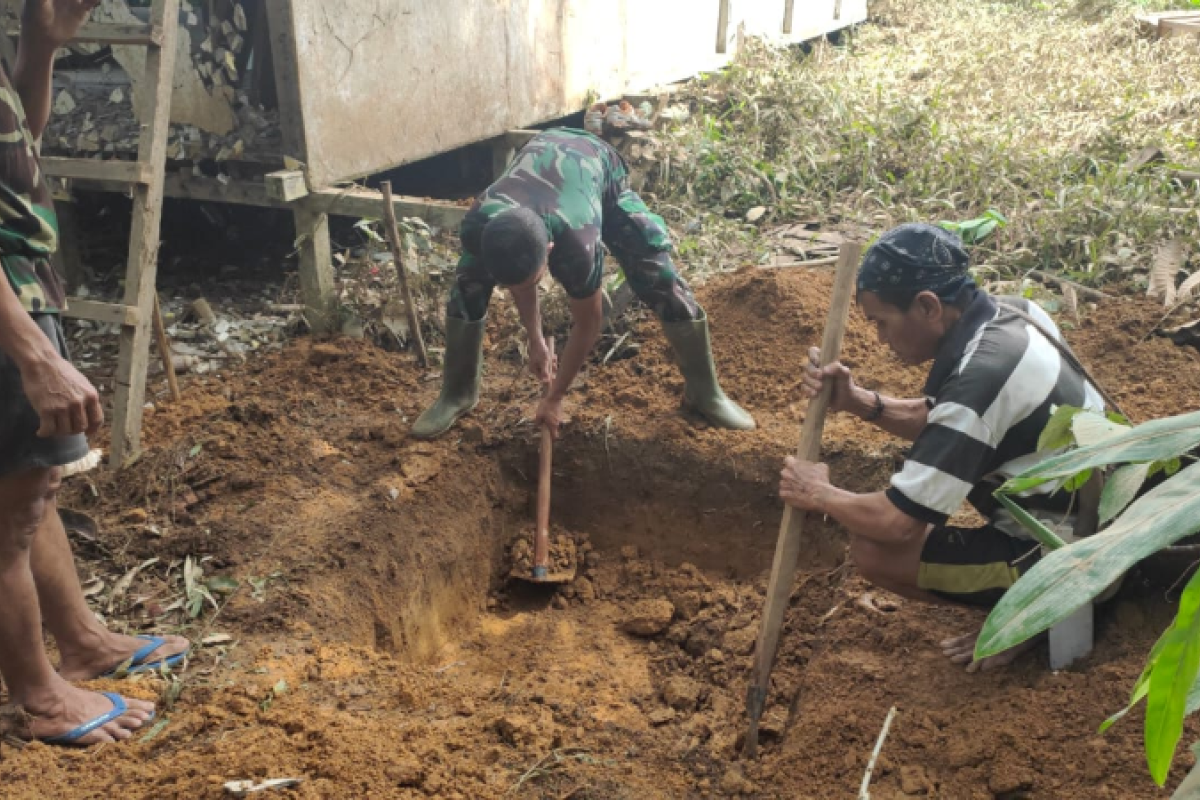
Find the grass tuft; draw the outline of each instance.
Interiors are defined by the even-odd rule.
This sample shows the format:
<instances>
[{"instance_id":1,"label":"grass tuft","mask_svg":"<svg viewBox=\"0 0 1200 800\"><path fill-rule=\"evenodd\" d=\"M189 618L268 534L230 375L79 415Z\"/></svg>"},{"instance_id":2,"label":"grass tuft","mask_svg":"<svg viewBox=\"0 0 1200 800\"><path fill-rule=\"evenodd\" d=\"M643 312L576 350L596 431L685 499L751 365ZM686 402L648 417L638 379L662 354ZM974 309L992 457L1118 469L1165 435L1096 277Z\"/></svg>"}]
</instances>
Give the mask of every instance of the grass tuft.
<instances>
[{"instance_id":1,"label":"grass tuft","mask_svg":"<svg viewBox=\"0 0 1200 800\"><path fill-rule=\"evenodd\" d=\"M690 83L677 100L690 106L691 117L669 133L663 163L649 185L677 233L680 252L693 269L704 273L760 259L767 247L743 219L749 209L765 205L776 220L810 219L870 236L903 221L963 220L997 209L1010 223L977 249L975 260L1005 278L1036 268L1058 271L1093 285L1150 269L1156 243L1176 237L1195 243L1200 227L1197 186L1172 179L1172 167L1200 168L1200 36L1159 40L1141 36L1133 14L1172 5L1112 0L1043 3L1030 0L892 0L873 6L873 20L834 45L779 49L752 42L729 69ZM1162 148L1167 160L1131 174L1122 164L1148 144Z\"/></svg>"}]
</instances>

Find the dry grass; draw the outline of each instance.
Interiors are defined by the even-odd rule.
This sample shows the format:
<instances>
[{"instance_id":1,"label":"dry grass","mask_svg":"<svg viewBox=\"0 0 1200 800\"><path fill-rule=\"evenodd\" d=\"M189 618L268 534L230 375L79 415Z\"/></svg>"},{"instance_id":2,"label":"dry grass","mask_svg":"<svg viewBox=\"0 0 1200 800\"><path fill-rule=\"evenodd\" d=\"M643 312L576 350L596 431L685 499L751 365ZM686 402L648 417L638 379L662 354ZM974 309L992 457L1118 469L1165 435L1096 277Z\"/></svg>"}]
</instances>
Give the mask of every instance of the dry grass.
<instances>
[{"instance_id":1,"label":"dry grass","mask_svg":"<svg viewBox=\"0 0 1200 800\"><path fill-rule=\"evenodd\" d=\"M670 164L654 187L680 237L680 252L700 271L732 267L730 253L753 261L763 246L742 218L750 207L766 205L775 219L810 219L870 236L904 220L965 220L993 207L1010 219L1009 227L980 247L976 260L1006 275L1033 268L1063 270L1087 282L1100 282L1149 268L1157 241L1180 236L1194 243L1200 223L1197 189L1171 180L1167 165L1128 175L1120 167L1129 155L1148 143L1164 149L1169 163L1200 166L1200 38L1158 41L1140 37L1132 16L1138 7L1124 0L1061 2L950 0L893 0L873 6L873 21L837 47L822 43L806 54L751 46L731 69L692 84L686 93L694 115L674 132Z\"/></svg>"}]
</instances>

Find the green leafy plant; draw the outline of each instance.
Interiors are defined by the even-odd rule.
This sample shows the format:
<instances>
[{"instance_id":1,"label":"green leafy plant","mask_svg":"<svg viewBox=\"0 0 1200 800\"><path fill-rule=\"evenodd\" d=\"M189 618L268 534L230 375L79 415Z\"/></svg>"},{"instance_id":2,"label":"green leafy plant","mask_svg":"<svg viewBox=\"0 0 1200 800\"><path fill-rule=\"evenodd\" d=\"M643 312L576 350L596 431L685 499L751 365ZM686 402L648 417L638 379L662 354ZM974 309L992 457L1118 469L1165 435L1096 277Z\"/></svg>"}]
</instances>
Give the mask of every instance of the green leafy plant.
<instances>
[{"instance_id":1,"label":"green leafy plant","mask_svg":"<svg viewBox=\"0 0 1200 800\"><path fill-rule=\"evenodd\" d=\"M1005 227L1008 221L1001 213L993 209L988 209L982 216L961 222L943 221L939 223L940 227L958 234L965 244L972 245L983 241L998 229Z\"/></svg>"},{"instance_id":2,"label":"green leafy plant","mask_svg":"<svg viewBox=\"0 0 1200 800\"><path fill-rule=\"evenodd\" d=\"M1006 593L986 620L974 654L979 659L998 654L1051 628L1100 595L1138 562L1200 531L1200 466L1189 454L1200 445L1200 411L1130 427L1125 421L1075 409L1057 409L1039 443L1044 447L1077 446L1010 480L995 494L1050 552ZM1127 707L1106 721L1100 730L1106 730L1145 698L1147 702L1144 739L1148 768L1155 783L1164 784L1182 734L1184 718L1200 708L1200 574L1192 576L1182 595L1175 620L1153 648ZM1013 497L1050 481L1079 486L1093 470L1114 467L1101 498L1101 516L1112 524L1094 536L1067 544L1016 504ZM1147 478L1161 472L1169 477L1139 497Z\"/></svg>"}]
</instances>

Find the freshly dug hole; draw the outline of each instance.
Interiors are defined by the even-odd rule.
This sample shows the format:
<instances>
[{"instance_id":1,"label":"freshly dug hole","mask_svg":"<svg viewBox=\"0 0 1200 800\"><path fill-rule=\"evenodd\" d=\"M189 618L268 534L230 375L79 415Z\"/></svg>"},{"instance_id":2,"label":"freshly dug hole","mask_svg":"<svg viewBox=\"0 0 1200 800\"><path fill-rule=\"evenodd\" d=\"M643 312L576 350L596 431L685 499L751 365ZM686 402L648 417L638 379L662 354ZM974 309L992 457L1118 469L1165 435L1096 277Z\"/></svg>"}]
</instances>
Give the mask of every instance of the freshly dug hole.
<instances>
[{"instance_id":1,"label":"freshly dug hole","mask_svg":"<svg viewBox=\"0 0 1200 800\"><path fill-rule=\"evenodd\" d=\"M688 563L716 575L746 579L762 574L771 565L782 509L776 493L777 476L785 450L715 460L689 442L613 438L607 442L595 436L567 436L557 447L551 517L563 529L587 534L589 543L606 559L633 545L647 557L673 566ZM879 487L893 465L890 454L862 453L858 448L832 442L827 455L836 479L849 487L868 491ZM813 519L808 527L807 547L801 565L833 566L841 560L845 535L829 521ZM536 454L516 445L500 452L502 479L511 491L528 493L530 515L534 498L525 478L535 466Z\"/></svg>"}]
</instances>

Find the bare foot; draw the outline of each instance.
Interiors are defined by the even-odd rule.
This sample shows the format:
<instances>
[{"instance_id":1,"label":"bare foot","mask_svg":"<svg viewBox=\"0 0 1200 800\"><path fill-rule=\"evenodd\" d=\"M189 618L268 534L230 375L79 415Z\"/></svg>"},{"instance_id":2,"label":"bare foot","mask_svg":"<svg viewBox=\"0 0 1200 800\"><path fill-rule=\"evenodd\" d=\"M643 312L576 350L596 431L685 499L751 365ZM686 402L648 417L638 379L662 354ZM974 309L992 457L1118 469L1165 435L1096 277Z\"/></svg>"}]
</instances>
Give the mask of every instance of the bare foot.
<instances>
[{"instance_id":1,"label":"bare foot","mask_svg":"<svg viewBox=\"0 0 1200 800\"><path fill-rule=\"evenodd\" d=\"M113 711L114 702L102 694L79 689L59 678L51 690L37 696L22 698L19 704L26 713L28 722L25 732L31 739L44 740L65 734ZM125 697L127 709L124 713L76 740L72 745L89 745L126 740L154 717L154 703Z\"/></svg>"},{"instance_id":2,"label":"bare foot","mask_svg":"<svg viewBox=\"0 0 1200 800\"><path fill-rule=\"evenodd\" d=\"M62 656L58 673L67 681L91 680L101 676L126 662L136 652L148 644L146 639L122 635L104 630L85 646L77 650L68 649L64 643L59 643ZM164 636L165 643L145 657L143 663L152 663L186 652L191 645L187 639L177 636Z\"/></svg>"},{"instance_id":3,"label":"bare foot","mask_svg":"<svg viewBox=\"0 0 1200 800\"><path fill-rule=\"evenodd\" d=\"M943 652L954 664L965 664L968 674L1006 666L1014 662L1019 656L1033 648L1042 637L1035 637L1003 652L977 661L973 658L978 636L978 632L941 641Z\"/></svg>"}]
</instances>

